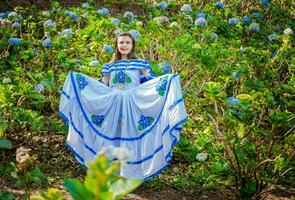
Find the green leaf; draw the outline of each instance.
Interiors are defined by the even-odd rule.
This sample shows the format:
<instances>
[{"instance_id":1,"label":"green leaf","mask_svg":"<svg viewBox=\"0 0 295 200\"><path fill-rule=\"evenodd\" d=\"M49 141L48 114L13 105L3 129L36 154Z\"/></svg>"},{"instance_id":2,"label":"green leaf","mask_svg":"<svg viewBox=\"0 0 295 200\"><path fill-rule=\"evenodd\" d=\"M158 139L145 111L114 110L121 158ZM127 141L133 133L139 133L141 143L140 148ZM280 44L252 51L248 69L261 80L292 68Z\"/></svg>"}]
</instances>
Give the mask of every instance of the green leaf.
<instances>
[{"instance_id":1,"label":"green leaf","mask_svg":"<svg viewBox=\"0 0 295 200\"><path fill-rule=\"evenodd\" d=\"M14 197L13 193L7 192L0 192L0 199L3 200L13 200L14 198Z\"/></svg>"},{"instance_id":2,"label":"green leaf","mask_svg":"<svg viewBox=\"0 0 295 200\"><path fill-rule=\"evenodd\" d=\"M11 149L12 148L12 144L10 140L4 138L0 138L0 149Z\"/></svg>"},{"instance_id":3,"label":"green leaf","mask_svg":"<svg viewBox=\"0 0 295 200\"><path fill-rule=\"evenodd\" d=\"M84 185L80 181L73 179L67 179L64 184L64 185L67 189L69 193L70 193L74 200L92 200L94 199L94 195L86 189Z\"/></svg>"}]
</instances>

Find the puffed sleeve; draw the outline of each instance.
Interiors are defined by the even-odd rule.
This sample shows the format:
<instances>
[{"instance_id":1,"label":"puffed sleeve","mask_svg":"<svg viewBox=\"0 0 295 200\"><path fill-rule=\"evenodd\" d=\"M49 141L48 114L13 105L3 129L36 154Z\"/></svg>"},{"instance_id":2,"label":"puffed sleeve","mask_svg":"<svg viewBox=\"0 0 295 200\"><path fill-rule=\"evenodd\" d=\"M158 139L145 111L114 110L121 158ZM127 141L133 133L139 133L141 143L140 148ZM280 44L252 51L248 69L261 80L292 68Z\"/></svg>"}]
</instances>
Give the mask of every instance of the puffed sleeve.
<instances>
[{"instance_id":1,"label":"puffed sleeve","mask_svg":"<svg viewBox=\"0 0 295 200\"><path fill-rule=\"evenodd\" d=\"M140 83L143 83L150 80L155 78L158 77L152 70L151 66L149 62L145 60L145 65L144 69L150 69L148 72L146 78L142 73L140 79Z\"/></svg>"},{"instance_id":2,"label":"puffed sleeve","mask_svg":"<svg viewBox=\"0 0 295 200\"><path fill-rule=\"evenodd\" d=\"M110 66L110 64L104 64L102 70L101 74L104 76L104 75L109 73L110 71L109 72Z\"/></svg>"},{"instance_id":3,"label":"puffed sleeve","mask_svg":"<svg viewBox=\"0 0 295 200\"><path fill-rule=\"evenodd\" d=\"M144 69L151 69L151 67L150 63L146 60L144 61L145 63Z\"/></svg>"}]
</instances>

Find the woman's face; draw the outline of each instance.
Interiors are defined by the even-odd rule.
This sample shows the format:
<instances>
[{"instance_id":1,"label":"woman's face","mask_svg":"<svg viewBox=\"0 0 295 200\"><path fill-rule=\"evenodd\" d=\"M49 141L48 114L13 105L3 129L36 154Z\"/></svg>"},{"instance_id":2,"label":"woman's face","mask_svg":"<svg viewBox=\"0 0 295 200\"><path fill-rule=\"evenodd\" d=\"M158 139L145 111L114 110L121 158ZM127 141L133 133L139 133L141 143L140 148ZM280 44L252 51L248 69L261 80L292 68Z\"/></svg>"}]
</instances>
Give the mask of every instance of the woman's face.
<instances>
[{"instance_id":1,"label":"woman's face","mask_svg":"<svg viewBox=\"0 0 295 200\"><path fill-rule=\"evenodd\" d=\"M118 39L117 43L118 49L122 56L123 55L127 55L131 51L133 46L132 42L132 38L131 38L128 36L119 36Z\"/></svg>"}]
</instances>

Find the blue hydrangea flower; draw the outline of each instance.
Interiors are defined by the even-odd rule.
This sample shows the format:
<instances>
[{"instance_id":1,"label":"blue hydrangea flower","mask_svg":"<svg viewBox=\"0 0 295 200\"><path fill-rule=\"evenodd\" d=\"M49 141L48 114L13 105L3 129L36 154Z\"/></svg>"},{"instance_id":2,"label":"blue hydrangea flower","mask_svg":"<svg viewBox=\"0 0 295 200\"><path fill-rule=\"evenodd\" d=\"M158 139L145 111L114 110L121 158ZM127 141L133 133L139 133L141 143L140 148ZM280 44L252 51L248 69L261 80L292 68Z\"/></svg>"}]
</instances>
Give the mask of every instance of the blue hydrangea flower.
<instances>
[{"instance_id":1,"label":"blue hydrangea flower","mask_svg":"<svg viewBox=\"0 0 295 200\"><path fill-rule=\"evenodd\" d=\"M214 31L211 35L211 38L216 42L217 41L219 37L218 36Z\"/></svg>"},{"instance_id":2,"label":"blue hydrangea flower","mask_svg":"<svg viewBox=\"0 0 295 200\"><path fill-rule=\"evenodd\" d=\"M89 8L90 7L88 3L86 2L87 3L82 3L82 8Z\"/></svg>"},{"instance_id":3,"label":"blue hydrangea flower","mask_svg":"<svg viewBox=\"0 0 295 200\"><path fill-rule=\"evenodd\" d=\"M42 42L42 46L46 48L51 48L52 47L52 43L50 39L46 38L48 39L43 40Z\"/></svg>"},{"instance_id":4,"label":"blue hydrangea flower","mask_svg":"<svg viewBox=\"0 0 295 200\"><path fill-rule=\"evenodd\" d=\"M200 12L196 14L196 19L199 18L205 18L205 14L202 12Z\"/></svg>"},{"instance_id":5,"label":"blue hydrangea flower","mask_svg":"<svg viewBox=\"0 0 295 200\"><path fill-rule=\"evenodd\" d=\"M8 42L10 45L14 45L17 46L21 44L21 40L17 38L10 38L9 37Z\"/></svg>"},{"instance_id":6,"label":"blue hydrangea flower","mask_svg":"<svg viewBox=\"0 0 295 200\"><path fill-rule=\"evenodd\" d=\"M249 30L253 32L257 32L261 29L260 28L259 24L255 23L251 23L249 27Z\"/></svg>"},{"instance_id":7,"label":"blue hydrangea flower","mask_svg":"<svg viewBox=\"0 0 295 200\"><path fill-rule=\"evenodd\" d=\"M77 66L81 66L83 63L84 62L79 59L77 59L76 58L75 63Z\"/></svg>"},{"instance_id":8,"label":"blue hydrangea flower","mask_svg":"<svg viewBox=\"0 0 295 200\"><path fill-rule=\"evenodd\" d=\"M113 18L111 22L114 24L119 25L121 22L119 19L115 18L114 19Z\"/></svg>"},{"instance_id":9,"label":"blue hydrangea flower","mask_svg":"<svg viewBox=\"0 0 295 200\"><path fill-rule=\"evenodd\" d=\"M278 52L276 51L272 51L271 54L272 58L273 57L277 56Z\"/></svg>"},{"instance_id":10,"label":"blue hydrangea flower","mask_svg":"<svg viewBox=\"0 0 295 200\"><path fill-rule=\"evenodd\" d=\"M18 17L19 15L15 12L11 12L8 14L8 18Z\"/></svg>"},{"instance_id":11,"label":"blue hydrangea flower","mask_svg":"<svg viewBox=\"0 0 295 200\"><path fill-rule=\"evenodd\" d=\"M171 67L172 68L170 63L167 61L165 61L159 64L159 68L160 68L163 74L167 74L171 71Z\"/></svg>"},{"instance_id":12,"label":"blue hydrangea flower","mask_svg":"<svg viewBox=\"0 0 295 200\"><path fill-rule=\"evenodd\" d=\"M10 78L4 78L2 81L3 84L8 84L12 82Z\"/></svg>"},{"instance_id":13,"label":"blue hydrangea flower","mask_svg":"<svg viewBox=\"0 0 295 200\"><path fill-rule=\"evenodd\" d=\"M116 36L124 32L123 31L122 29L116 29L115 28L114 33Z\"/></svg>"},{"instance_id":14,"label":"blue hydrangea flower","mask_svg":"<svg viewBox=\"0 0 295 200\"><path fill-rule=\"evenodd\" d=\"M268 36L269 41L273 41L277 39L277 35L274 33Z\"/></svg>"},{"instance_id":15,"label":"blue hydrangea flower","mask_svg":"<svg viewBox=\"0 0 295 200\"><path fill-rule=\"evenodd\" d=\"M97 13L104 16L108 16L109 14L109 10L107 8L104 8L100 9L96 12L99 12Z\"/></svg>"},{"instance_id":16,"label":"blue hydrangea flower","mask_svg":"<svg viewBox=\"0 0 295 200\"><path fill-rule=\"evenodd\" d=\"M99 61L97 60L93 60L88 64L91 66L96 66L100 65Z\"/></svg>"},{"instance_id":17,"label":"blue hydrangea flower","mask_svg":"<svg viewBox=\"0 0 295 200\"><path fill-rule=\"evenodd\" d=\"M123 14L123 18L126 18L132 21L134 19L134 15L131 11L127 11Z\"/></svg>"},{"instance_id":18,"label":"blue hydrangea flower","mask_svg":"<svg viewBox=\"0 0 295 200\"><path fill-rule=\"evenodd\" d=\"M15 22L10 26L13 28L20 28L21 24L19 22Z\"/></svg>"},{"instance_id":19,"label":"blue hydrangea flower","mask_svg":"<svg viewBox=\"0 0 295 200\"><path fill-rule=\"evenodd\" d=\"M205 21L207 20L203 18L199 18L195 20L195 25L199 27L207 27L208 25L207 21Z\"/></svg>"},{"instance_id":20,"label":"blue hydrangea flower","mask_svg":"<svg viewBox=\"0 0 295 200\"><path fill-rule=\"evenodd\" d=\"M256 18L263 19L263 14L261 13L252 13L251 16Z\"/></svg>"},{"instance_id":21,"label":"blue hydrangea flower","mask_svg":"<svg viewBox=\"0 0 295 200\"><path fill-rule=\"evenodd\" d=\"M272 27L274 31L275 30L277 32L281 31L281 27L279 26L274 26Z\"/></svg>"},{"instance_id":22,"label":"blue hydrangea flower","mask_svg":"<svg viewBox=\"0 0 295 200\"><path fill-rule=\"evenodd\" d=\"M78 16L74 14L69 17L73 20L78 20L79 18L79 16Z\"/></svg>"},{"instance_id":23,"label":"blue hydrangea flower","mask_svg":"<svg viewBox=\"0 0 295 200\"><path fill-rule=\"evenodd\" d=\"M68 36L68 37L73 35L74 34L72 30L73 29L65 29L64 31L59 34L63 35Z\"/></svg>"},{"instance_id":24,"label":"blue hydrangea flower","mask_svg":"<svg viewBox=\"0 0 295 200\"><path fill-rule=\"evenodd\" d=\"M237 72L233 72L231 75L232 78L236 80L238 80L240 78L241 74L238 70Z\"/></svg>"},{"instance_id":25,"label":"blue hydrangea flower","mask_svg":"<svg viewBox=\"0 0 295 200\"><path fill-rule=\"evenodd\" d=\"M83 18L87 18L88 17L88 13L84 13L82 16Z\"/></svg>"},{"instance_id":26,"label":"blue hydrangea flower","mask_svg":"<svg viewBox=\"0 0 295 200\"><path fill-rule=\"evenodd\" d=\"M40 83L35 86L35 90L39 93L40 93L44 94L45 88L43 84Z\"/></svg>"},{"instance_id":27,"label":"blue hydrangea flower","mask_svg":"<svg viewBox=\"0 0 295 200\"><path fill-rule=\"evenodd\" d=\"M217 7L215 8L222 9L224 8L224 4L221 2L216 2L215 6Z\"/></svg>"},{"instance_id":28,"label":"blue hydrangea flower","mask_svg":"<svg viewBox=\"0 0 295 200\"><path fill-rule=\"evenodd\" d=\"M166 2L162 1L159 3L159 8L164 11L165 10L168 8L168 4Z\"/></svg>"},{"instance_id":29,"label":"blue hydrangea flower","mask_svg":"<svg viewBox=\"0 0 295 200\"><path fill-rule=\"evenodd\" d=\"M138 40L142 37L141 36L138 30L130 30L129 32L132 36L134 39L135 40L137 41Z\"/></svg>"},{"instance_id":30,"label":"blue hydrangea flower","mask_svg":"<svg viewBox=\"0 0 295 200\"><path fill-rule=\"evenodd\" d=\"M180 10L183 12L187 13L188 14L192 12L192 8L191 5L187 4L184 4L181 8Z\"/></svg>"},{"instance_id":31,"label":"blue hydrangea flower","mask_svg":"<svg viewBox=\"0 0 295 200\"><path fill-rule=\"evenodd\" d=\"M113 53L113 49L112 46L108 45L106 45L103 47L103 51L108 53L111 54Z\"/></svg>"},{"instance_id":32,"label":"blue hydrangea flower","mask_svg":"<svg viewBox=\"0 0 295 200\"><path fill-rule=\"evenodd\" d=\"M246 24L251 22L251 18L247 17L249 16L244 16L242 19L243 23Z\"/></svg>"},{"instance_id":33,"label":"blue hydrangea flower","mask_svg":"<svg viewBox=\"0 0 295 200\"><path fill-rule=\"evenodd\" d=\"M67 11L66 9L65 14L68 15L72 20L76 20L79 19L79 16L78 16L74 13L70 11Z\"/></svg>"},{"instance_id":34,"label":"blue hydrangea flower","mask_svg":"<svg viewBox=\"0 0 295 200\"><path fill-rule=\"evenodd\" d=\"M230 97L226 99L225 98L225 102L229 103L231 106L239 105L240 103L240 101L234 97Z\"/></svg>"},{"instance_id":35,"label":"blue hydrangea flower","mask_svg":"<svg viewBox=\"0 0 295 200\"><path fill-rule=\"evenodd\" d=\"M43 11L43 13L42 14L47 17L50 17L50 13L47 11Z\"/></svg>"},{"instance_id":36,"label":"blue hydrangea flower","mask_svg":"<svg viewBox=\"0 0 295 200\"><path fill-rule=\"evenodd\" d=\"M44 27L48 28L52 28L55 29L56 27L56 23L55 22L51 20L48 20L44 22Z\"/></svg>"},{"instance_id":37,"label":"blue hydrangea flower","mask_svg":"<svg viewBox=\"0 0 295 200\"><path fill-rule=\"evenodd\" d=\"M233 26L237 24L238 23L238 19L236 18L233 18L229 19L229 25Z\"/></svg>"},{"instance_id":38,"label":"blue hydrangea flower","mask_svg":"<svg viewBox=\"0 0 295 200\"><path fill-rule=\"evenodd\" d=\"M4 12L0 13L0 19L4 19L8 17L9 12L5 12L3 13Z\"/></svg>"},{"instance_id":39,"label":"blue hydrangea flower","mask_svg":"<svg viewBox=\"0 0 295 200\"><path fill-rule=\"evenodd\" d=\"M240 52L242 53L246 52L246 47L245 49L242 45L240 48Z\"/></svg>"},{"instance_id":40,"label":"blue hydrangea flower","mask_svg":"<svg viewBox=\"0 0 295 200\"><path fill-rule=\"evenodd\" d=\"M268 6L269 4L268 0L261 0L262 5L264 6Z\"/></svg>"},{"instance_id":41,"label":"blue hydrangea flower","mask_svg":"<svg viewBox=\"0 0 295 200\"><path fill-rule=\"evenodd\" d=\"M291 28L287 28L283 31L285 35L292 35L294 33L292 29Z\"/></svg>"},{"instance_id":42,"label":"blue hydrangea flower","mask_svg":"<svg viewBox=\"0 0 295 200\"><path fill-rule=\"evenodd\" d=\"M99 127L101 127L104 120L104 115L92 115L91 117L91 121L96 125Z\"/></svg>"}]
</instances>

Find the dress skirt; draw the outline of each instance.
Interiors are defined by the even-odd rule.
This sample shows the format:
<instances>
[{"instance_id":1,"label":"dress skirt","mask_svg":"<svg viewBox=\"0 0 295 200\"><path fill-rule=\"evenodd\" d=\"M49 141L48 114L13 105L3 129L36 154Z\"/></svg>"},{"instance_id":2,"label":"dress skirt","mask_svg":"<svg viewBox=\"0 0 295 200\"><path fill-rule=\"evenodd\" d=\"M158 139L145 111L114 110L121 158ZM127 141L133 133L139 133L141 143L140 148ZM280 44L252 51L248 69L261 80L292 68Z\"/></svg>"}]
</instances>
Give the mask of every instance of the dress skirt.
<instances>
[{"instance_id":1,"label":"dress skirt","mask_svg":"<svg viewBox=\"0 0 295 200\"><path fill-rule=\"evenodd\" d=\"M136 178L147 180L155 176L167 167L172 158L172 149L179 142L182 125L188 118L182 96L179 75L175 74L167 74L153 79L139 85L122 89L108 87L101 82L84 74L70 71L63 86L59 108L59 114L67 124L69 132L67 137L66 144L73 153L78 161L87 168L89 162L93 161L95 157L106 149L124 149L129 153L127 158L125 164L121 165L119 174L127 178ZM112 157L112 159L121 159L117 158Z\"/></svg>"}]
</instances>

